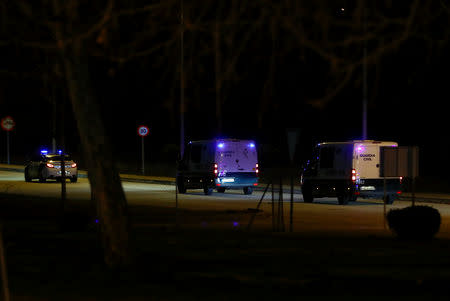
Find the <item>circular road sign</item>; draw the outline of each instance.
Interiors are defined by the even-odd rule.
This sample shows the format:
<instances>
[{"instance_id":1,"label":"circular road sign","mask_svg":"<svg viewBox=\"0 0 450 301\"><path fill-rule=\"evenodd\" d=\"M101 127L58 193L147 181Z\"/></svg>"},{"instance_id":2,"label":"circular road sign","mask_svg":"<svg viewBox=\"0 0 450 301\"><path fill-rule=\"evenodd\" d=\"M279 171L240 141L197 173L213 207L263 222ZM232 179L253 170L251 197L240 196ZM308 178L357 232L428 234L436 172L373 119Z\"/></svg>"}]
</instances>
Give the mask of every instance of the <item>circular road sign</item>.
<instances>
[{"instance_id":1,"label":"circular road sign","mask_svg":"<svg viewBox=\"0 0 450 301\"><path fill-rule=\"evenodd\" d=\"M146 126L142 126L144 125L138 127L138 134L143 137L147 136L149 133L149 128Z\"/></svg>"},{"instance_id":2,"label":"circular road sign","mask_svg":"<svg viewBox=\"0 0 450 301\"><path fill-rule=\"evenodd\" d=\"M8 116L7 116L1 119L1 126L3 130L8 131L12 131L15 125L15 123L12 117Z\"/></svg>"}]
</instances>

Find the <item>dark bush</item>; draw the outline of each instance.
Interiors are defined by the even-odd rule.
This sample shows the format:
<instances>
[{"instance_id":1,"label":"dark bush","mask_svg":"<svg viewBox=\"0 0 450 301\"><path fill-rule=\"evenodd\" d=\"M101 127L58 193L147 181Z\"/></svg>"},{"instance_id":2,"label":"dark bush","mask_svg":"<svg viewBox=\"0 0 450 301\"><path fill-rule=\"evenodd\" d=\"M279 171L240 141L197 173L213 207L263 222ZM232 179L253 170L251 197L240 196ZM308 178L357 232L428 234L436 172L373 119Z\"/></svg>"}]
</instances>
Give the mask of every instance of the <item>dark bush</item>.
<instances>
[{"instance_id":1,"label":"dark bush","mask_svg":"<svg viewBox=\"0 0 450 301\"><path fill-rule=\"evenodd\" d=\"M399 238L406 239L417 239L421 240L428 239L432 239L439 230L441 222L441 217L438 210L429 206L424 206L412 206L401 209L393 209L388 212L387 219L389 227Z\"/></svg>"}]
</instances>

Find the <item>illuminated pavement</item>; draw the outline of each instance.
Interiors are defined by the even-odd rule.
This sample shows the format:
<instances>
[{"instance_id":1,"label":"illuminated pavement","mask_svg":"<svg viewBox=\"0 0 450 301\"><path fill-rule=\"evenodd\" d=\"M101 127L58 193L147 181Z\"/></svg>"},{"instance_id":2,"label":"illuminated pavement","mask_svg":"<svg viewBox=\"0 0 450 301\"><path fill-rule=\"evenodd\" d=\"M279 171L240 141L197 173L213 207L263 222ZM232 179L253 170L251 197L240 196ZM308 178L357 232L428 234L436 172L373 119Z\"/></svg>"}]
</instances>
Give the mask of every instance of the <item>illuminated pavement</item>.
<instances>
[{"instance_id":1,"label":"illuminated pavement","mask_svg":"<svg viewBox=\"0 0 450 301\"><path fill-rule=\"evenodd\" d=\"M384 224L383 214L385 209L381 200L359 200L346 206L339 206L335 198L325 198L316 200L311 204L303 203L301 194L296 193L294 199L293 228L295 232L314 233L336 233L350 235L392 235ZM230 218L221 222L221 226L228 224L231 227L246 226L250 215L251 209L255 209L262 196L262 191L256 191L251 195L244 195L241 190L234 190L223 193L214 192L211 196L205 196L201 190L188 190L186 194L178 195L179 208L183 210L198 210L202 212L208 212L205 216L209 226L214 227L214 218L208 217L211 212L228 213ZM175 208L175 185L129 182L124 181L122 185L126 194L127 200L130 206L156 206L170 208ZM49 181L45 183L34 181L30 183L24 182L23 172L5 171L0 171L0 194L15 194L56 198L61 197L61 184L54 181ZM79 178L78 184L67 182L67 199L72 203L90 201L90 188L87 178ZM261 204L261 211L255 217L252 229L272 229L272 214L271 191L269 190ZM441 228L438 237L450 238L450 204L429 203L429 205L439 210L442 218ZM289 190L285 190L283 207L285 230L289 229L289 221L290 197ZM393 208L401 208L411 205L410 201L397 201L392 205L385 206L387 211ZM276 215L278 206L278 194L275 190L275 204L274 209Z\"/></svg>"}]
</instances>

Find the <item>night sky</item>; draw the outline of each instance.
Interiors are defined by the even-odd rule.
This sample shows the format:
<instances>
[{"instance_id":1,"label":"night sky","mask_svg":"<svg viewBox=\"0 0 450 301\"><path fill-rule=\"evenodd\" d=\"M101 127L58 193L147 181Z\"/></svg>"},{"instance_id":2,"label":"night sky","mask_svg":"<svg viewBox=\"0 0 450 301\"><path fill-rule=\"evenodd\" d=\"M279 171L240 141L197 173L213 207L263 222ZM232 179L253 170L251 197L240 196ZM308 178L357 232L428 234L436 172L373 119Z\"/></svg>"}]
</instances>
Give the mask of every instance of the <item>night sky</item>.
<instances>
[{"instance_id":1,"label":"night sky","mask_svg":"<svg viewBox=\"0 0 450 301\"><path fill-rule=\"evenodd\" d=\"M448 133L449 61L450 4L445 1L428 1L397 3L393 1L367 1L367 27L364 31L362 1L318 1L313 4L300 4L296 1L266 1L251 3L237 1L184 1L184 17L185 131L187 140L229 137L256 139L262 152L267 152L267 165L287 165L286 128L299 128L301 136L294 164L299 167L317 142L360 139L362 134L363 66L363 46L367 49L368 139L397 141L401 145L419 145L421 152L421 175L425 177L437 176L447 178L450 165L448 150L450 146ZM179 148L180 66L180 1L144 1L133 1L128 4L116 5L112 10L110 19L87 38L91 89L102 110L102 118L114 147L113 151L118 161L139 165L141 139L137 134L138 125L148 125L152 134L145 138L148 161L174 163ZM55 43L45 21L52 20L52 10L44 0L42 5L29 1L30 7L9 3L1 7L4 17L0 31L0 118L9 115L16 120L16 128L11 134L11 160L21 165L26 155L44 146L50 147L55 124L58 144L64 143L68 152L81 157L80 143L57 48L44 48ZM81 4L72 10L79 12L72 31L85 32L100 18L109 1L92 4L88 1L74 1ZM221 78L220 87L222 129L218 128L216 109L216 74ZM0 161L6 162L6 135L1 131ZM141 10L151 5L156 5L155 9Z\"/></svg>"}]
</instances>

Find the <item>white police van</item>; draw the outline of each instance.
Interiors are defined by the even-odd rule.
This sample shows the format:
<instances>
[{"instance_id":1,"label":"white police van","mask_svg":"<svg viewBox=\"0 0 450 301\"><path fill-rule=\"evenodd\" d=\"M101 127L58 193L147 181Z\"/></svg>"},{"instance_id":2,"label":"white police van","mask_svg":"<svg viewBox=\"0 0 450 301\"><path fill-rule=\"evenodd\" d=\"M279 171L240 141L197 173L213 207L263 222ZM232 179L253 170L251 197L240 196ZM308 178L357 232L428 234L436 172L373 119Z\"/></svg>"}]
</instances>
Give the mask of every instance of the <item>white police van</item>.
<instances>
[{"instance_id":1,"label":"white police van","mask_svg":"<svg viewBox=\"0 0 450 301\"><path fill-rule=\"evenodd\" d=\"M227 139L215 139L211 140L191 141L187 146L183 157L178 163L176 180L179 193L185 193L187 189L203 189L205 194L209 196L215 188L218 192L224 192L228 189L243 189L244 194L251 194L254 187L258 185L258 157L255 142L251 140Z\"/></svg>"},{"instance_id":2,"label":"white police van","mask_svg":"<svg viewBox=\"0 0 450 301\"><path fill-rule=\"evenodd\" d=\"M382 149L386 147L398 147L397 142L366 140L355 140L346 142L326 142L320 143L316 146L312 160L308 162L301 175L301 184L304 201L308 203L313 202L314 198L327 197L337 197L339 204L346 204L350 201L356 201L357 197L368 198L383 198L385 195L385 202L391 205L401 191L401 177L392 177L384 178L382 174L382 168L383 162L382 153Z\"/></svg>"}]
</instances>

